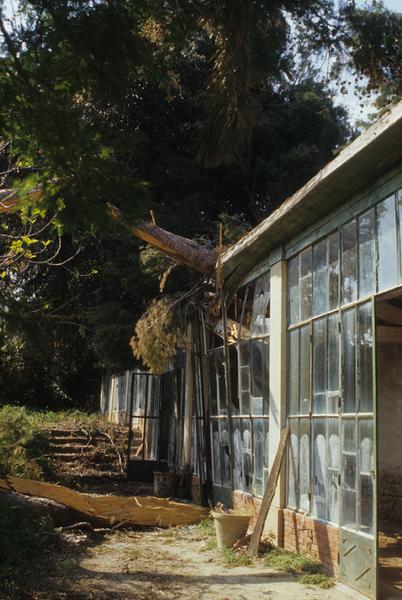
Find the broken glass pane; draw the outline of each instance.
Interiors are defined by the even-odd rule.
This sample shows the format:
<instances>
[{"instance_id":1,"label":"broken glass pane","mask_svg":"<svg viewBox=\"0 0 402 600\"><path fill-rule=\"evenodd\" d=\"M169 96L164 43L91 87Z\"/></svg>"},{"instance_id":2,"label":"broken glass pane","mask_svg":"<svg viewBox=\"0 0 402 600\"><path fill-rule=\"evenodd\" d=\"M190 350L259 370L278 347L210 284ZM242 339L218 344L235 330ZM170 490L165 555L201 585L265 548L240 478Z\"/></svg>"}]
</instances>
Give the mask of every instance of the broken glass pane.
<instances>
[{"instance_id":1,"label":"broken glass pane","mask_svg":"<svg viewBox=\"0 0 402 600\"><path fill-rule=\"evenodd\" d=\"M247 492L251 492L252 476L252 457L251 428L250 419L242 419L242 473L243 485L242 489Z\"/></svg>"},{"instance_id":2,"label":"broken glass pane","mask_svg":"<svg viewBox=\"0 0 402 600\"><path fill-rule=\"evenodd\" d=\"M323 313L327 310L328 292L328 280L327 257L327 240L325 239L318 243L313 248L313 315L317 315Z\"/></svg>"},{"instance_id":3,"label":"broken glass pane","mask_svg":"<svg viewBox=\"0 0 402 600\"><path fill-rule=\"evenodd\" d=\"M227 487L231 486L230 461L230 447L229 438L228 419L220 419L219 423L220 429L221 455L221 462L222 484Z\"/></svg>"},{"instance_id":4,"label":"broken glass pane","mask_svg":"<svg viewBox=\"0 0 402 600\"><path fill-rule=\"evenodd\" d=\"M251 336L257 336L269 334L270 328L270 318L269 320L270 312L270 283L269 274L267 274L257 280L255 284L252 319L251 326Z\"/></svg>"},{"instance_id":5,"label":"broken glass pane","mask_svg":"<svg viewBox=\"0 0 402 600\"><path fill-rule=\"evenodd\" d=\"M357 266L356 243L356 224L355 220L353 220L342 227L342 303L344 304L352 302L357 299Z\"/></svg>"},{"instance_id":6,"label":"broken glass pane","mask_svg":"<svg viewBox=\"0 0 402 600\"><path fill-rule=\"evenodd\" d=\"M375 245L375 212L373 208L358 217L359 254L359 298L375 293L376 260Z\"/></svg>"},{"instance_id":7,"label":"broken glass pane","mask_svg":"<svg viewBox=\"0 0 402 600\"><path fill-rule=\"evenodd\" d=\"M265 338L262 342L263 363L264 367L262 387L263 395L263 414L267 416L269 415L269 338Z\"/></svg>"},{"instance_id":8,"label":"broken glass pane","mask_svg":"<svg viewBox=\"0 0 402 600\"><path fill-rule=\"evenodd\" d=\"M394 286L397 281L397 250L396 227L395 198L393 195L381 202L376 206L377 222L378 266L378 291Z\"/></svg>"}]
</instances>

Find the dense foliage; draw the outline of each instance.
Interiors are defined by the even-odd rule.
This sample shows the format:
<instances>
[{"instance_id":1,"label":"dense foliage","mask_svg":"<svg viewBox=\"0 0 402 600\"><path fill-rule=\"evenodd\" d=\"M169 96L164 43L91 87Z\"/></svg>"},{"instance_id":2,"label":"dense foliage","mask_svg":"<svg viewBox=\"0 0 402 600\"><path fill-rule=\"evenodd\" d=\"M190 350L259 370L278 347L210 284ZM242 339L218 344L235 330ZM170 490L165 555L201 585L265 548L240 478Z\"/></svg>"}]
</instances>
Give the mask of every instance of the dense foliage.
<instances>
[{"instance_id":1,"label":"dense foliage","mask_svg":"<svg viewBox=\"0 0 402 600\"><path fill-rule=\"evenodd\" d=\"M136 322L164 283L171 264L146 251L110 218L109 204L117 206L128 223L147 218L149 209L153 209L158 225L215 246L218 221L223 219L228 243L264 217L331 159L334 153L354 135L343 108L335 106L334 89L345 87L345 78L355 76L367 90L381 90L381 102L388 102L400 94L401 16L385 10L378 1L359 9L349 0L338 11L330 0L206 0L180 0L161 2L151 0L23 0L20 19L0 20L2 37L0 61L0 136L2 140L2 187L18 187L21 193L40 185L42 201L25 202L24 232L14 218L3 218L0 235L2 327L1 402L11 400L38 402L55 404L96 392L101 368L116 372L134 363L129 344ZM184 268L175 269L165 284L168 294L187 293L198 280ZM324 54L326 75L318 68Z\"/></svg>"}]
</instances>

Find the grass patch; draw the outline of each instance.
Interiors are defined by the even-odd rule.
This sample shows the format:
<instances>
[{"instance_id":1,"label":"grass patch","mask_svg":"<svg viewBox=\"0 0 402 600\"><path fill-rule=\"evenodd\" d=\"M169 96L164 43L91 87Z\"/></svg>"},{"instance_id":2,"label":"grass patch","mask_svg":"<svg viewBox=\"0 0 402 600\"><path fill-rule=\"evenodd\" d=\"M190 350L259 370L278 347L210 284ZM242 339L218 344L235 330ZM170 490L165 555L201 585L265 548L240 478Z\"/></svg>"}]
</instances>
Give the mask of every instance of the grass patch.
<instances>
[{"instance_id":1,"label":"grass patch","mask_svg":"<svg viewBox=\"0 0 402 600\"><path fill-rule=\"evenodd\" d=\"M207 537L214 536L215 536L215 529L214 522L213 518L209 517L208 517L204 519L198 524L197 528L200 534L202 534Z\"/></svg>"},{"instance_id":2,"label":"grass patch","mask_svg":"<svg viewBox=\"0 0 402 600\"><path fill-rule=\"evenodd\" d=\"M48 463L49 441L48 434L36 424L29 411L24 408L10 406L6 406L0 409L0 477L11 475L33 479L42 479L50 473Z\"/></svg>"},{"instance_id":3,"label":"grass patch","mask_svg":"<svg viewBox=\"0 0 402 600\"><path fill-rule=\"evenodd\" d=\"M315 559L306 555L293 553L282 549L274 548L265 554L264 559L264 564L273 568L294 574L325 575L325 571L323 565Z\"/></svg>"},{"instance_id":4,"label":"grass patch","mask_svg":"<svg viewBox=\"0 0 402 600\"><path fill-rule=\"evenodd\" d=\"M243 566L250 566L252 562L250 558L245 554L241 552L236 551L231 548L228 548L223 551L223 563L226 568L233 568Z\"/></svg>"},{"instance_id":5,"label":"grass patch","mask_svg":"<svg viewBox=\"0 0 402 600\"><path fill-rule=\"evenodd\" d=\"M75 429L82 429L89 433L97 431L100 429L107 429L111 427L111 423L108 421L106 416L98 413L88 413L77 410L65 410L61 411L27 411L32 423L37 427L42 429L55 427L59 427Z\"/></svg>"},{"instance_id":6,"label":"grass patch","mask_svg":"<svg viewBox=\"0 0 402 600\"><path fill-rule=\"evenodd\" d=\"M201 549L202 552L212 551L217 549L217 541L215 535L214 537L210 537L205 543L204 545Z\"/></svg>"},{"instance_id":7,"label":"grass patch","mask_svg":"<svg viewBox=\"0 0 402 600\"><path fill-rule=\"evenodd\" d=\"M313 585L319 587L323 589L329 589L334 586L335 582L334 579L324 574L305 574L297 580L304 585Z\"/></svg>"}]
</instances>

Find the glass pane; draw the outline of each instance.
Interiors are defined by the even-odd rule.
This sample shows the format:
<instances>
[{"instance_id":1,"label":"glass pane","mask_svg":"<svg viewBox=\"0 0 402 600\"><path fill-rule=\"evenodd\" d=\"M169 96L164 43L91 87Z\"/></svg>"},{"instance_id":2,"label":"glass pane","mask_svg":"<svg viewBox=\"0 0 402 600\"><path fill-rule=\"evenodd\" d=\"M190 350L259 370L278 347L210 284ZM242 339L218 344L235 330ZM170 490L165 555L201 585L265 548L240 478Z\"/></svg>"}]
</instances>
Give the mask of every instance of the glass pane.
<instances>
[{"instance_id":1,"label":"glass pane","mask_svg":"<svg viewBox=\"0 0 402 600\"><path fill-rule=\"evenodd\" d=\"M345 304L353 301L357 299L357 267L356 244L356 226L355 219L342 227L342 303Z\"/></svg>"},{"instance_id":2,"label":"glass pane","mask_svg":"<svg viewBox=\"0 0 402 600\"><path fill-rule=\"evenodd\" d=\"M217 420L214 418L211 422L211 440L212 462L212 470L213 482L218 485L220 485L222 481L221 467L220 452L220 444L219 425Z\"/></svg>"},{"instance_id":3,"label":"glass pane","mask_svg":"<svg viewBox=\"0 0 402 600\"><path fill-rule=\"evenodd\" d=\"M343 313L343 383L344 387L343 392L343 412L350 413L356 412L355 373L355 309L351 309Z\"/></svg>"},{"instance_id":4,"label":"glass pane","mask_svg":"<svg viewBox=\"0 0 402 600\"><path fill-rule=\"evenodd\" d=\"M326 446L325 419L313 419L313 494L312 498L313 502L312 511L313 515L323 520L327 520L327 471Z\"/></svg>"},{"instance_id":5,"label":"glass pane","mask_svg":"<svg viewBox=\"0 0 402 600\"><path fill-rule=\"evenodd\" d=\"M242 487L243 491L247 492L251 492L252 474L252 455L251 432L251 426L250 419L242 419Z\"/></svg>"},{"instance_id":6,"label":"glass pane","mask_svg":"<svg viewBox=\"0 0 402 600\"><path fill-rule=\"evenodd\" d=\"M328 517L329 521L336 524L339 522L339 508L338 485L338 477L340 461L340 448L339 425L339 419L328 419L328 433L327 435L328 445Z\"/></svg>"},{"instance_id":7,"label":"glass pane","mask_svg":"<svg viewBox=\"0 0 402 600\"><path fill-rule=\"evenodd\" d=\"M270 326L269 314L270 302L270 289L269 287L270 283L269 274L267 274L257 280L255 286L252 318L251 327L251 335L262 335L269 334Z\"/></svg>"},{"instance_id":8,"label":"glass pane","mask_svg":"<svg viewBox=\"0 0 402 600\"><path fill-rule=\"evenodd\" d=\"M370 294L375 293L375 233L375 209L371 209L359 217L358 222L359 250L359 297L363 297Z\"/></svg>"},{"instance_id":9,"label":"glass pane","mask_svg":"<svg viewBox=\"0 0 402 600\"><path fill-rule=\"evenodd\" d=\"M264 435L264 473L263 490L265 491L269 474L269 419L263 419Z\"/></svg>"},{"instance_id":10,"label":"glass pane","mask_svg":"<svg viewBox=\"0 0 402 600\"><path fill-rule=\"evenodd\" d=\"M262 340L262 350L263 366L264 366L262 387L263 395L263 414L267 416L269 415L269 338Z\"/></svg>"},{"instance_id":11,"label":"glass pane","mask_svg":"<svg viewBox=\"0 0 402 600\"><path fill-rule=\"evenodd\" d=\"M232 344L228 347L230 366L230 385L231 389L230 393L231 409L233 415L239 415L239 397L238 374L238 356L237 349L236 345Z\"/></svg>"},{"instance_id":12,"label":"glass pane","mask_svg":"<svg viewBox=\"0 0 402 600\"><path fill-rule=\"evenodd\" d=\"M311 248L310 248L300 254L300 315L302 321L309 318L311 314L312 279L312 255Z\"/></svg>"},{"instance_id":13,"label":"glass pane","mask_svg":"<svg viewBox=\"0 0 402 600\"><path fill-rule=\"evenodd\" d=\"M360 481L360 488L359 492L360 498L359 506L360 512L360 530L370 534L373 532L373 486L372 471L374 471L373 431L373 423L372 419L364 419L359 422L359 459Z\"/></svg>"},{"instance_id":14,"label":"glass pane","mask_svg":"<svg viewBox=\"0 0 402 600\"><path fill-rule=\"evenodd\" d=\"M217 379L215 359L215 354L211 352L208 356L209 386L210 403L211 411L211 415L218 415L217 385Z\"/></svg>"},{"instance_id":15,"label":"glass pane","mask_svg":"<svg viewBox=\"0 0 402 600\"><path fill-rule=\"evenodd\" d=\"M220 415L227 415L226 387L225 378L224 361L223 348L216 349L216 365L218 380L218 407Z\"/></svg>"},{"instance_id":16,"label":"glass pane","mask_svg":"<svg viewBox=\"0 0 402 600\"><path fill-rule=\"evenodd\" d=\"M328 358L327 367L328 371L327 380L327 402L328 404L327 409L328 413L333 414L338 412L339 388L339 342L338 315L334 314L328 317Z\"/></svg>"},{"instance_id":17,"label":"glass pane","mask_svg":"<svg viewBox=\"0 0 402 600\"><path fill-rule=\"evenodd\" d=\"M236 418L232 420L233 440L233 450L234 454L233 461L234 468L233 477L233 482L234 490L242 490L242 447L241 424L240 419Z\"/></svg>"},{"instance_id":18,"label":"glass pane","mask_svg":"<svg viewBox=\"0 0 402 600\"><path fill-rule=\"evenodd\" d=\"M253 424L254 446L254 463L253 486L253 493L258 496L262 496L264 491L264 474L265 452L265 444L264 419L254 419Z\"/></svg>"},{"instance_id":19,"label":"glass pane","mask_svg":"<svg viewBox=\"0 0 402 600\"><path fill-rule=\"evenodd\" d=\"M310 410L310 326L305 326L300 329L300 414L308 414Z\"/></svg>"},{"instance_id":20,"label":"glass pane","mask_svg":"<svg viewBox=\"0 0 402 600\"><path fill-rule=\"evenodd\" d=\"M371 301L358 307L358 345L359 355L358 359L359 369L359 390L360 412L372 412L373 408L373 374L372 353L373 349L372 322L372 308Z\"/></svg>"},{"instance_id":21,"label":"glass pane","mask_svg":"<svg viewBox=\"0 0 402 600\"><path fill-rule=\"evenodd\" d=\"M396 228L395 197L391 196L377 205L376 210L377 215L378 255L378 291L391 287L397 283L397 251Z\"/></svg>"},{"instance_id":22,"label":"glass pane","mask_svg":"<svg viewBox=\"0 0 402 600\"><path fill-rule=\"evenodd\" d=\"M300 311L299 288L299 256L297 256L288 262L288 280L289 314L289 320L291 324L298 322L300 319Z\"/></svg>"},{"instance_id":23,"label":"glass pane","mask_svg":"<svg viewBox=\"0 0 402 600\"><path fill-rule=\"evenodd\" d=\"M399 216L399 238L400 256L400 260L401 270L402 268L402 189L398 191L397 196L397 201ZM400 274L400 278L402 281L402 274Z\"/></svg>"},{"instance_id":24,"label":"glass pane","mask_svg":"<svg viewBox=\"0 0 402 600\"><path fill-rule=\"evenodd\" d=\"M289 337L289 344L290 346L289 357L289 415L297 415L299 407L298 405L299 391L299 330L295 329L290 332Z\"/></svg>"},{"instance_id":25,"label":"glass pane","mask_svg":"<svg viewBox=\"0 0 402 600\"><path fill-rule=\"evenodd\" d=\"M299 509L308 513L310 510L310 502L309 498L310 486L310 419L300 419L300 425L299 462Z\"/></svg>"},{"instance_id":26,"label":"glass pane","mask_svg":"<svg viewBox=\"0 0 402 600\"><path fill-rule=\"evenodd\" d=\"M263 345L262 340L251 340L251 414L261 415L263 411L263 380L264 376L263 357Z\"/></svg>"},{"instance_id":27,"label":"glass pane","mask_svg":"<svg viewBox=\"0 0 402 600\"><path fill-rule=\"evenodd\" d=\"M328 260L329 282L329 299L328 297L329 310L337 308L339 304L339 252L338 231L328 236Z\"/></svg>"},{"instance_id":28,"label":"glass pane","mask_svg":"<svg viewBox=\"0 0 402 600\"><path fill-rule=\"evenodd\" d=\"M231 486L230 463L230 451L229 440L228 419L221 419L219 422L220 435L221 449L221 462L222 484L227 487Z\"/></svg>"},{"instance_id":29,"label":"glass pane","mask_svg":"<svg viewBox=\"0 0 402 600\"><path fill-rule=\"evenodd\" d=\"M297 494L298 486L298 449L299 445L298 438L298 419L290 419L290 442L288 446L288 474L287 481L288 485L287 494L287 505L293 508L298 508Z\"/></svg>"},{"instance_id":30,"label":"glass pane","mask_svg":"<svg viewBox=\"0 0 402 600\"><path fill-rule=\"evenodd\" d=\"M327 310L328 290L328 279L327 275L328 271L327 266L327 240L325 239L320 242L313 247L313 314L316 315L323 313Z\"/></svg>"},{"instance_id":31,"label":"glass pane","mask_svg":"<svg viewBox=\"0 0 402 600\"><path fill-rule=\"evenodd\" d=\"M241 323L240 336L242 339L246 339L250 338L253 305L255 284L253 283L247 287L245 292L241 310Z\"/></svg>"},{"instance_id":32,"label":"glass pane","mask_svg":"<svg viewBox=\"0 0 402 600\"><path fill-rule=\"evenodd\" d=\"M250 354L250 345L248 341L239 341L239 377L240 399L240 410L241 414L249 414L250 407L249 404L250 392L249 388L250 384L250 370L249 366Z\"/></svg>"},{"instance_id":33,"label":"glass pane","mask_svg":"<svg viewBox=\"0 0 402 600\"><path fill-rule=\"evenodd\" d=\"M356 527L356 429L355 420L343 420L343 440L342 461L343 501L343 525L355 529Z\"/></svg>"},{"instance_id":34,"label":"glass pane","mask_svg":"<svg viewBox=\"0 0 402 600\"><path fill-rule=\"evenodd\" d=\"M324 318L314 322L313 327L313 412L319 414L326 413L326 328L326 319Z\"/></svg>"}]
</instances>

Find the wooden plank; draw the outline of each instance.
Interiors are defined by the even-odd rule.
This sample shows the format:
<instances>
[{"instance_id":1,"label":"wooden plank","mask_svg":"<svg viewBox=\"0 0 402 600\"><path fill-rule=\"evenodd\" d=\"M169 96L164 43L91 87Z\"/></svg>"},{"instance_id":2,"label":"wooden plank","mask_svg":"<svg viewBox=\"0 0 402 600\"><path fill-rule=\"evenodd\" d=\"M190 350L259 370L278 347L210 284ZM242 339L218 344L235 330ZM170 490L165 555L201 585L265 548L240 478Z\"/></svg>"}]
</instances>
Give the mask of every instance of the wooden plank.
<instances>
[{"instance_id":1,"label":"wooden plank","mask_svg":"<svg viewBox=\"0 0 402 600\"><path fill-rule=\"evenodd\" d=\"M381 318L382 320L395 325L402 325L402 309L394 305L390 304L386 302L379 302L376 306L376 316ZM399 289L399 295L401 295L401 291Z\"/></svg>"},{"instance_id":2,"label":"wooden plank","mask_svg":"<svg viewBox=\"0 0 402 600\"><path fill-rule=\"evenodd\" d=\"M247 552L248 556L258 556L259 545L263 529L275 492L284 457L289 433L289 427L284 427L281 432L281 436L279 445L272 468L270 472L263 498L254 529L251 535L249 546Z\"/></svg>"},{"instance_id":3,"label":"wooden plank","mask_svg":"<svg viewBox=\"0 0 402 600\"><path fill-rule=\"evenodd\" d=\"M384 326L378 326L376 331L377 335L377 340L379 343L390 344L402 344L402 327Z\"/></svg>"}]
</instances>

